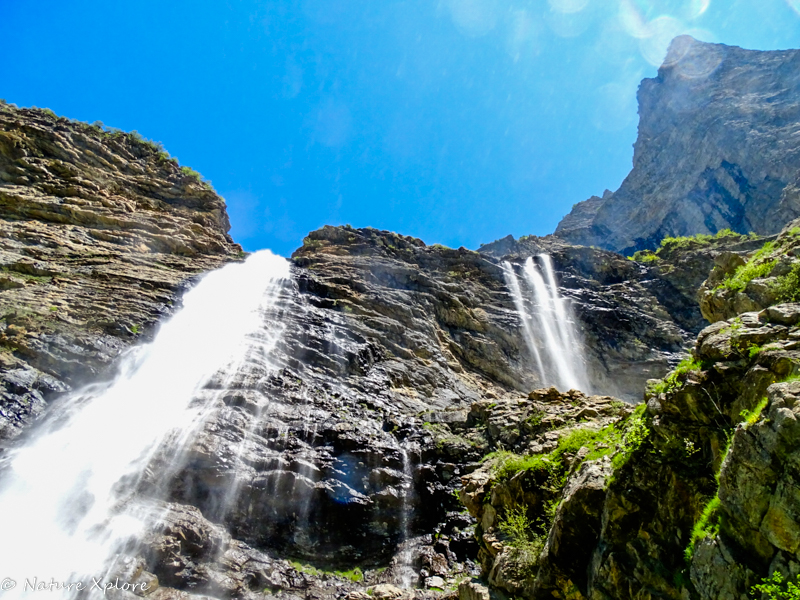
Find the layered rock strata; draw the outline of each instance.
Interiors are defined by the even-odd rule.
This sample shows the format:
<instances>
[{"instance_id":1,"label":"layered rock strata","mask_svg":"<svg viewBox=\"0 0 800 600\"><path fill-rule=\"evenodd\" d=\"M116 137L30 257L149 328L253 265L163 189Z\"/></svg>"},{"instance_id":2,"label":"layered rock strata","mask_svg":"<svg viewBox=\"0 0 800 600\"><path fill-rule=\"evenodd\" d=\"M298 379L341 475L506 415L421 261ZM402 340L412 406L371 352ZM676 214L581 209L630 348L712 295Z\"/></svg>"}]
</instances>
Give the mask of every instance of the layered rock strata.
<instances>
[{"instance_id":1,"label":"layered rock strata","mask_svg":"<svg viewBox=\"0 0 800 600\"><path fill-rule=\"evenodd\" d=\"M242 249L227 236L229 226L224 201L196 177L187 174L162 151L134 136L64 119L43 111L0 104L0 439L11 439L44 409L48 398L103 375L120 352L148 334L157 321L170 314L190 279L239 256Z\"/></svg>"},{"instance_id":2,"label":"layered rock strata","mask_svg":"<svg viewBox=\"0 0 800 600\"><path fill-rule=\"evenodd\" d=\"M638 250L655 248L664 237L716 232L728 228L740 233L775 234L790 220L800 215L798 180L800 176L800 145L797 138L800 108L800 50L762 52L697 41L687 36L676 37L656 78L643 80L638 93L640 122L631 171L617 191L577 204L558 226L556 235L571 243L597 246L628 254Z\"/></svg>"}]
</instances>

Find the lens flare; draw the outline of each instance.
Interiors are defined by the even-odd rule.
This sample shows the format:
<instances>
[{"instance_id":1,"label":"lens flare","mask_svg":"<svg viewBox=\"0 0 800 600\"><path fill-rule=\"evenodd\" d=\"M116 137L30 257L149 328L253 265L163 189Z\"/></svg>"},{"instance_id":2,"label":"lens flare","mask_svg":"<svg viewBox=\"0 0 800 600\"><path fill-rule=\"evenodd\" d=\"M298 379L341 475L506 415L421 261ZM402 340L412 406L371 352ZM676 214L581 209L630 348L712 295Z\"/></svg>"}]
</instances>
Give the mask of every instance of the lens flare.
<instances>
[{"instance_id":1,"label":"lens flare","mask_svg":"<svg viewBox=\"0 0 800 600\"><path fill-rule=\"evenodd\" d=\"M799 16L800 14L800 0L786 0L787 3L791 9L795 11Z\"/></svg>"},{"instance_id":2,"label":"lens flare","mask_svg":"<svg viewBox=\"0 0 800 600\"><path fill-rule=\"evenodd\" d=\"M647 24L650 35L641 39L639 43L641 55L652 65L660 67L665 58L669 47L672 40L684 31L684 26L679 20L673 17L664 15L656 18Z\"/></svg>"},{"instance_id":3,"label":"lens flare","mask_svg":"<svg viewBox=\"0 0 800 600\"><path fill-rule=\"evenodd\" d=\"M699 17L703 15L707 10L710 4L710 0L690 0L689 4L687 8L687 19L691 20Z\"/></svg>"},{"instance_id":4,"label":"lens flare","mask_svg":"<svg viewBox=\"0 0 800 600\"><path fill-rule=\"evenodd\" d=\"M584 33L589 27L593 19L592 11L583 11L572 13L558 12L550 10L546 15L545 19L549 27L559 36L565 38L569 38L576 37Z\"/></svg>"},{"instance_id":5,"label":"lens flare","mask_svg":"<svg viewBox=\"0 0 800 600\"><path fill-rule=\"evenodd\" d=\"M454 23L461 33L470 37L479 37L487 34L495 27L497 19L497 6L495 0L448 0L447 5Z\"/></svg>"},{"instance_id":6,"label":"lens flare","mask_svg":"<svg viewBox=\"0 0 800 600\"><path fill-rule=\"evenodd\" d=\"M630 36L638 39L647 38L650 34L645 16L645 12L632 0L621 0L619 7L619 18L623 28Z\"/></svg>"},{"instance_id":7,"label":"lens flare","mask_svg":"<svg viewBox=\"0 0 800 600\"><path fill-rule=\"evenodd\" d=\"M548 0L550 6L553 11L561 13L574 13L582 11L589 4L589 0Z\"/></svg>"}]
</instances>

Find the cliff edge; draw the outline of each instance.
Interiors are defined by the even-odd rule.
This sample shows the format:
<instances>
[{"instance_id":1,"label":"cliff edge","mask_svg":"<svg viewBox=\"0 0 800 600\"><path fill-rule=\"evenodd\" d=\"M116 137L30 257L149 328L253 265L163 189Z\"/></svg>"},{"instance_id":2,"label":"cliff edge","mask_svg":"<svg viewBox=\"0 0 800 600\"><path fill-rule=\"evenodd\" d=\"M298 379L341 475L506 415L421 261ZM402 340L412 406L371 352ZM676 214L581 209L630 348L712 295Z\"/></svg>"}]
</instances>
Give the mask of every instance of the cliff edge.
<instances>
[{"instance_id":1,"label":"cliff edge","mask_svg":"<svg viewBox=\"0 0 800 600\"><path fill-rule=\"evenodd\" d=\"M631 171L617 191L576 204L558 225L555 235L571 243L596 246L628 254L638 250L655 248L664 237L714 233L727 228L739 233L775 234L789 221L800 216L800 50L764 52L696 41L687 35L675 38L656 78L643 80L638 93L640 122Z\"/></svg>"},{"instance_id":2,"label":"cliff edge","mask_svg":"<svg viewBox=\"0 0 800 600\"><path fill-rule=\"evenodd\" d=\"M0 440L13 437L44 408L48 397L100 376L118 354L148 332L151 326L172 311L189 279L239 256L242 250L228 235L229 224L223 200L194 172L181 166L157 145L138 136L61 118L44 109L21 109L0 102L0 415Z\"/></svg>"}]
</instances>

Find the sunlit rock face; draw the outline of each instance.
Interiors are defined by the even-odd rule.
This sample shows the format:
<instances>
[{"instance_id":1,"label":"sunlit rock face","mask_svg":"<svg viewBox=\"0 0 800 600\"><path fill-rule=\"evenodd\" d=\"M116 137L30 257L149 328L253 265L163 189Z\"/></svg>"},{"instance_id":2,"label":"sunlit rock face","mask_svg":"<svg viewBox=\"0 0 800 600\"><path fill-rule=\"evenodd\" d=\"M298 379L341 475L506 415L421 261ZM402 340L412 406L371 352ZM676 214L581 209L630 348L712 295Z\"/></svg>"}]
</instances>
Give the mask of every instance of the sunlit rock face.
<instances>
[{"instance_id":1,"label":"sunlit rock face","mask_svg":"<svg viewBox=\"0 0 800 600\"><path fill-rule=\"evenodd\" d=\"M685 35L674 40L656 78L643 80L638 93L640 119L638 137L634 147L633 169L616 192L578 203L559 225L555 234L570 243L596 246L626 253L655 247L664 237L716 232L726 228L742 233L754 232L764 235L777 233L786 222L800 215L800 148L796 133L800 120L800 51L755 51L722 45L699 42Z\"/></svg>"},{"instance_id":2,"label":"sunlit rock face","mask_svg":"<svg viewBox=\"0 0 800 600\"><path fill-rule=\"evenodd\" d=\"M14 437L45 406L46 398L99 376L120 352L149 332L152 325L171 313L189 279L238 256L241 250L227 235L229 225L223 199L156 149L127 134L103 132L101 128L56 117L44 111L0 104L0 372L0 439Z\"/></svg>"}]
</instances>

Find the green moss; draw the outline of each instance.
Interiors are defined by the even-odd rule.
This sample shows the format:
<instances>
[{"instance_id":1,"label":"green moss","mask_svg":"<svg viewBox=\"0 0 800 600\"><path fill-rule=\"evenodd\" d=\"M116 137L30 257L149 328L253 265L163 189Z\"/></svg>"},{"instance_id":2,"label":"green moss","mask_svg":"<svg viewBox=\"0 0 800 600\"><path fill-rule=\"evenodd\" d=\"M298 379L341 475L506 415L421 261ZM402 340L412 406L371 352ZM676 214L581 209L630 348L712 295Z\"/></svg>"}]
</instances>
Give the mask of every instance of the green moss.
<instances>
[{"instance_id":1,"label":"green moss","mask_svg":"<svg viewBox=\"0 0 800 600\"><path fill-rule=\"evenodd\" d=\"M715 537L718 534L722 515L720 498L716 495L709 500L702 512L700 517L693 527L689 543L684 552L685 559L690 562L693 556L696 544L702 539Z\"/></svg>"},{"instance_id":2,"label":"green moss","mask_svg":"<svg viewBox=\"0 0 800 600\"><path fill-rule=\"evenodd\" d=\"M703 370L706 365L690 356L685 358L664 378L656 383L650 385L648 392L655 395L663 393L667 393L678 389L680 386L679 378L686 373L697 370Z\"/></svg>"},{"instance_id":3,"label":"green moss","mask_svg":"<svg viewBox=\"0 0 800 600\"><path fill-rule=\"evenodd\" d=\"M746 287L748 283L754 279L768 276L777 262L777 259L773 257L776 247L775 242L767 241L764 246L751 256L747 263L737 268L734 273L729 276L721 283L715 289L726 289L734 291L743 291Z\"/></svg>"},{"instance_id":4,"label":"green moss","mask_svg":"<svg viewBox=\"0 0 800 600\"><path fill-rule=\"evenodd\" d=\"M584 428L573 429L559 439L557 447L549 453L523 456L508 452L499 452L492 455L495 465L496 477L501 480L509 478L521 471L537 471L546 476L550 484L555 487L562 487L566 474L565 455L574 455L584 447L588 450L582 461L595 460L615 453L612 463L616 469L625 464L630 456L640 447L649 434L644 418L645 404L640 404L629 417L623 421L611 424L599 430Z\"/></svg>"},{"instance_id":5,"label":"green moss","mask_svg":"<svg viewBox=\"0 0 800 600\"><path fill-rule=\"evenodd\" d=\"M768 398L764 397L753 409L752 411L745 410L741 411L740 416L744 419L745 426L749 426L753 425L758 421L763 410L768 404Z\"/></svg>"}]
</instances>

